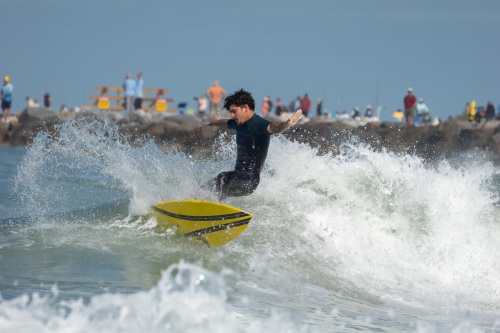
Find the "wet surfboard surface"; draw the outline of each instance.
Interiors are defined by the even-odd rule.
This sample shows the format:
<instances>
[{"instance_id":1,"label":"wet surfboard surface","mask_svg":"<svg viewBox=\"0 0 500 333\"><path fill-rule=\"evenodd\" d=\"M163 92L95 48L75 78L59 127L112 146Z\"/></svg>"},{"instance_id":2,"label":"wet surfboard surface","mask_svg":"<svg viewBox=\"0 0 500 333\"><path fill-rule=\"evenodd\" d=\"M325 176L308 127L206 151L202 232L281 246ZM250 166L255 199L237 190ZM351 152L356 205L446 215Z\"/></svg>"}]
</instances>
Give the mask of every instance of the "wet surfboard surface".
<instances>
[{"instance_id":1,"label":"wet surfboard surface","mask_svg":"<svg viewBox=\"0 0 500 333\"><path fill-rule=\"evenodd\" d=\"M237 238L247 227L253 215L242 210L222 203L199 200L182 200L180 201L168 201L156 204L152 207L153 213L157 220L158 226L166 228L176 228L176 234L206 245L213 248L221 246Z\"/></svg>"}]
</instances>

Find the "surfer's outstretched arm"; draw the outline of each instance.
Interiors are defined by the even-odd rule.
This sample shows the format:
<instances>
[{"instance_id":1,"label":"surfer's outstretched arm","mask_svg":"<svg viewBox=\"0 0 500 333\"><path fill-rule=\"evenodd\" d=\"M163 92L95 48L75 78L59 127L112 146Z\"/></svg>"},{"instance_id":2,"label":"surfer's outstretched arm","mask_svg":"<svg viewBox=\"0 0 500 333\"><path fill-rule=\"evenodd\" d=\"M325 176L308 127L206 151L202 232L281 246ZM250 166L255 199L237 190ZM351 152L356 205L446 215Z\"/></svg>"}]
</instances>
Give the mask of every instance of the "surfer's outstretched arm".
<instances>
[{"instance_id":1,"label":"surfer's outstretched arm","mask_svg":"<svg viewBox=\"0 0 500 333\"><path fill-rule=\"evenodd\" d=\"M283 132L290 127L296 125L298 121L302 118L302 111L303 110L299 109L285 122L273 122L268 125L267 130L269 133L274 134L281 133Z\"/></svg>"},{"instance_id":2,"label":"surfer's outstretched arm","mask_svg":"<svg viewBox=\"0 0 500 333\"><path fill-rule=\"evenodd\" d=\"M208 123L209 126L214 126L227 127L227 122L228 124L229 119L224 119L212 118Z\"/></svg>"}]
</instances>

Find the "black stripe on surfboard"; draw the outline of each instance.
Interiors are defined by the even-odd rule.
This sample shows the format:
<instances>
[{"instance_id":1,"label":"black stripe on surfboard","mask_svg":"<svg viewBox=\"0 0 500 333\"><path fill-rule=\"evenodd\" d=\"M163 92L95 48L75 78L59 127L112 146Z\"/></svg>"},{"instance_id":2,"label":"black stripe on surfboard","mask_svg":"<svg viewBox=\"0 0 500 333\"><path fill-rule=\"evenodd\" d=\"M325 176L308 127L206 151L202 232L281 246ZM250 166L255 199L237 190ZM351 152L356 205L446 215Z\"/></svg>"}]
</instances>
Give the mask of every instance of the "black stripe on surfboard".
<instances>
[{"instance_id":1,"label":"black stripe on surfboard","mask_svg":"<svg viewBox=\"0 0 500 333\"><path fill-rule=\"evenodd\" d=\"M220 231L220 230L231 229L240 226L248 224L251 218L250 218L238 221L220 225L205 228L194 231L191 232L184 235L186 237L192 237L199 236L210 233Z\"/></svg>"},{"instance_id":2,"label":"black stripe on surfboard","mask_svg":"<svg viewBox=\"0 0 500 333\"><path fill-rule=\"evenodd\" d=\"M153 209L165 215L175 218L190 221L205 221L224 220L236 218L245 217L249 215L248 213L242 212L235 213L229 214L218 215L200 216L193 216L178 214L170 212L167 211L153 205Z\"/></svg>"}]
</instances>

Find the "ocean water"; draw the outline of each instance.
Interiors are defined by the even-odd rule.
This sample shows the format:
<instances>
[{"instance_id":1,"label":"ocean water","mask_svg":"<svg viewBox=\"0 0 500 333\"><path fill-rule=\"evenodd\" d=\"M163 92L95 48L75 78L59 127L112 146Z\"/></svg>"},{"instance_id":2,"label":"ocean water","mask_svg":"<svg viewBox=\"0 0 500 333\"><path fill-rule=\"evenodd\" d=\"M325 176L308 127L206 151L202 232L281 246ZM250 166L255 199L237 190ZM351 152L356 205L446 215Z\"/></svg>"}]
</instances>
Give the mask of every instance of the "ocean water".
<instances>
[{"instance_id":1,"label":"ocean water","mask_svg":"<svg viewBox=\"0 0 500 333\"><path fill-rule=\"evenodd\" d=\"M156 221L150 215L150 206L161 201L180 199L217 199L199 186L235 163L234 142L217 153L217 161L202 161L178 151L164 153L150 139L132 146L109 124L69 122L62 127L58 139L41 133L30 147L0 147L0 332L441 332L500 332L500 168L471 154L429 164L414 156L398 156L389 152L375 152L353 140L344 144L338 157L323 155L306 145L288 141L282 136L274 136L258 190L248 197L227 199L227 203L255 214L246 231L234 241L214 250L196 245L156 227Z\"/></svg>"}]
</instances>

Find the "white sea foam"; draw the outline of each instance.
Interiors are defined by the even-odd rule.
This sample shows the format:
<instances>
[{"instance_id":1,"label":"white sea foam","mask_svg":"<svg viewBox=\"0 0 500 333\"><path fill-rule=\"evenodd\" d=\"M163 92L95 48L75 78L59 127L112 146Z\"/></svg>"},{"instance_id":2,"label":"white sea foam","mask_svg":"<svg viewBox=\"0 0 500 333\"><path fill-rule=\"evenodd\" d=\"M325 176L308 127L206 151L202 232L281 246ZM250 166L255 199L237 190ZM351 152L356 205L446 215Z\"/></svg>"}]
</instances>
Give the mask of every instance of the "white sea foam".
<instances>
[{"instance_id":1,"label":"white sea foam","mask_svg":"<svg viewBox=\"0 0 500 333\"><path fill-rule=\"evenodd\" d=\"M413 156L374 151L353 141L342 146L340 156L320 155L307 145L290 142L281 137L273 137L267 160L258 189L251 196L227 199L227 203L253 213L254 217L247 230L236 240L217 250L199 252L169 234L163 235L154 231L154 221L143 216L149 213L150 206L160 201L195 198L216 199L199 186L221 171L231 169L234 164L234 141L226 146L216 161L202 161L179 152L164 153L150 140L138 148L116 139L116 128L92 126L67 126L57 141L41 136L30 149L18 171L17 191L33 216L55 211L62 205L85 209L111 197L126 198L128 209L125 215L96 223L95 219L59 227L52 220L52 227L62 229L44 237L44 242L58 246L72 246L78 239L85 239L85 248L128 254L131 276L138 273L133 256L145 257L155 261L170 261L174 258L202 258L210 269L227 267L239 273L238 290L247 290L254 299L250 313L261 311L259 295L282 308L290 301L296 310L327 303L326 313L343 311L337 295L363 303L359 316L382 303L393 304L394 308L419 307L430 312L445 308L457 310L459 314L448 321L450 330L462 323L462 316L469 311L500 312L500 230L498 169L489 163L471 163L465 160L458 166L445 161L430 165ZM283 327L287 327L289 312L278 312L270 318ZM222 315L232 328L234 318L250 315L225 310ZM80 305L94 319L93 308L100 307L93 299L92 306ZM116 295L119 303L129 304L128 296ZM269 322L257 320L255 325L266 328ZM225 308L228 299L215 297ZM435 328L431 325L419 327L424 331ZM193 295L183 294L185 303ZM302 329L294 323L291 331ZM47 307L54 301L44 300ZM254 322L253 317L244 323Z\"/></svg>"},{"instance_id":2,"label":"white sea foam","mask_svg":"<svg viewBox=\"0 0 500 333\"><path fill-rule=\"evenodd\" d=\"M59 300L57 287L53 286L50 293L43 295L36 293L30 295L26 294L12 300L0 302L0 327L3 332L87 332L91 331L100 332L261 332L313 332L314 330L304 328L286 312L272 312L268 319L254 319L249 326L240 322L227 302L227 288L223 277L230 272L212 273L196 265L180 262L169 267L163 274L157 285L149 290L128 295L109 293L92 297L88 302L81 300Z\"/></svg>"},{"instance_id":3,"label":"white sea foam","mask_svg":"<svg viewBox=\"0 0 500 333\"><path fill-rule=\"evenodd\" d=\"M496 174L494 166L486 163L470 168L462 166L454 169L447 161L434 166L425 165L418 157L399 156L386 152L374 152L367 147L346 145L339 157L316 156L314 150L292 143L274 143L268 162L273 170L273 175L263 179L260 191L267 200L286 201L285 209L296 217L282 222L299 234L292 235L295 239L304 241L303 254L318 258L317 265L327 267L336 278L385 299L392 299L415 305L445 307L469 307L498 312L500 308L500 236L499 209L494 205L498 200L498 188L491 188L492 181Z\"/></svg>"}]
</instances>

